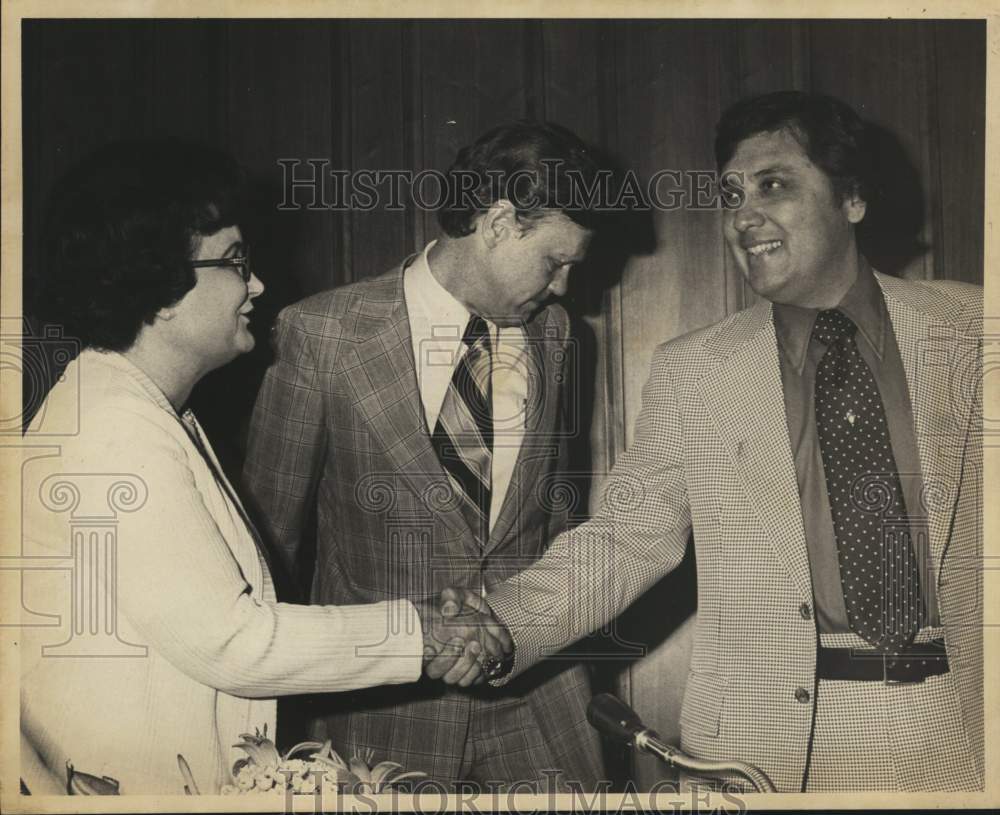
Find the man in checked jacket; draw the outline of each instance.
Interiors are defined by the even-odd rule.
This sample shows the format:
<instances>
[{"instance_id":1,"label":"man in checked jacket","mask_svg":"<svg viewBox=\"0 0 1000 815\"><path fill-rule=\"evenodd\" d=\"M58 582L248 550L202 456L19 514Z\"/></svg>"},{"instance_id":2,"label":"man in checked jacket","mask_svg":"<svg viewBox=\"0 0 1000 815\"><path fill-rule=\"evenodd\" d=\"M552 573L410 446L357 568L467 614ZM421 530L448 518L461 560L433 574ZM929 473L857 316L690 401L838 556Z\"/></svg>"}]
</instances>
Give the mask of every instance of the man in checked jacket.
<instances>
[{"instance_id":1,"label":"man in checked jacket","mask_svg":"<svg viewBox=\"0 0 1000 815\"><path fill-rule=\"evenodd\" d=\"M555 124L519 123L496 128L460 152L448 175L454 196L439 213L443 236L386 274L310 297L281 311L274 332L276 359L267 373L253 414L245 477L275 551L288 571L311 589L312 603L363 603L398 597L426 600L452 584L483 594L539 557L566 520L548 498L568 441L577 433L567 313L551 299L565 294L569 270L583 259L592 233L592 213L563 204L572 176L588 184L598 170L588 150L573 134ZM443 782L469 781L488 789L547 790L552 771L591 790L603 775L599 741L584 717L590 691L585 667L563 662L535 672L503 689L457 690L429 682L314 698L308 710L313 734L347 756L374 751L374 761L391 760ZM315 512L315 561L311 561L306 533Z\"/></svg>"},{"instance_id":2,"label":"man in checked jacket","mask_svg":"<svg viewBox=\"0 0 1000 815\"><path fill-rule=\"evenodd\" d=\"M829 97L782 91L738 103L724 114L717 129L716 158L733 195L723 226L732 258L762 302L656 349L633 444L612 473L603 506L593 520L557 537L539 563L496 588L485 599L514 639L512 682L530 666L612 619L681 560L690 531L695 537L699 600L691 661L680 717L682 749L698 758L746 760L764 770L779 791L982 790L984 777L982 563L981 288L954 282L901 280L873 272L859 251L856 233L872 197L872 159L865 146L865 128L850 107ZM486 609L483 599L467 594L465 604Z\"/></svg>"}]
</instances>

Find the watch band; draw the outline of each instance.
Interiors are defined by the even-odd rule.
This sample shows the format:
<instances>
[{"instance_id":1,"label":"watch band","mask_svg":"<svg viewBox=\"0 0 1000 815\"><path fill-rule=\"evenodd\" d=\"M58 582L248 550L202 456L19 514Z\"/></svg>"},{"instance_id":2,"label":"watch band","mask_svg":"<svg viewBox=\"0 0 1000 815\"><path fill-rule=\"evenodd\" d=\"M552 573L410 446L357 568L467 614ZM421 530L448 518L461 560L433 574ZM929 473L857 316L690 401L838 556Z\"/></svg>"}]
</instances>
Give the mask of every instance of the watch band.
<instances>
[{"instance_id":1,"label":"watch band","mask_svg":"<svg viewBox=\"0 0 1000 815\"><path fill-rule=\"evenodd\" d=\"M488 680L493 681L501 679L509 675L512 670L514 663L514 656L512 652L511 654L502 659L494 656L488 656L483 661L483 671Z\"/></svg>"}]
</instances>

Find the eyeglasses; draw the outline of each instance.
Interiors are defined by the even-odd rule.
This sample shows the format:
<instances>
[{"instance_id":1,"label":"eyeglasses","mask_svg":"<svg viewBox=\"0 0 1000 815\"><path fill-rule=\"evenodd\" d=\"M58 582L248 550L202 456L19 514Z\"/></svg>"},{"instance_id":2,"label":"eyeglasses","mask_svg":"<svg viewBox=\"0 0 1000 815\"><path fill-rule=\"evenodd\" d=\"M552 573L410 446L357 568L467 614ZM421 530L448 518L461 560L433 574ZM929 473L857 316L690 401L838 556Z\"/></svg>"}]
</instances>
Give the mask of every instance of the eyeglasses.
<instances>
[{"instance_id":1,"label":"eyeglasses","mask_svg":"<svg viewBox=\"0 0 1000 815\"><path fill-rule=\"evenodd\" d=\"M194 268L201 268L224 267L232 268L238 271L245 283L249 283L252 273L250 263L249 248L244 248L242 255L231 257L215 259L203 259L190 261L190 265Z\"/></svg>"}]
</instances>

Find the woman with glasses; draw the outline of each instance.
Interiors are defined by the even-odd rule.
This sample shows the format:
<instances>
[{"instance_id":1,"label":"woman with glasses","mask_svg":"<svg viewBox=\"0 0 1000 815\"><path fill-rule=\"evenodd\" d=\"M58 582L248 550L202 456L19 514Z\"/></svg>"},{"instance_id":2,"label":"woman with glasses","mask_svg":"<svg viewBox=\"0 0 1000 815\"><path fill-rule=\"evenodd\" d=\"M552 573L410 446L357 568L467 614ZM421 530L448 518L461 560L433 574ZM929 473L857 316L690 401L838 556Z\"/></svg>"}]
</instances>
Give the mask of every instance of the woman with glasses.
<instances>
[{"instance_id":1,"label":"woman with glasses","mask_svg":"<svg viewBox=\"0 0 1000 815\"><path fill-rule=\"evenodd\" d=\"M49 394L25 435L45 442L47 454L31 455L23 468L23 555L52 558L53 568L27 572L24 579L25 635L21 640L23 780L32 792L64 792L67 761L80 772L115 778L122 793L178 794L184 788L176 756L183 754L201 792L216 792L229 780L239 734L265 728L275 737L275 696L415 681L421 673L424 642L419 614L407 600L359 606L296 606L277 602L262 543L186 402L199 378L254 347L249 325L254 300L265 288L252 270L239 222L241 175L231 158L193 145L139 142L103 150L70 174L56 189L46 226L44 316L83 349ZM474 675L476 648L467 648L447 680Z\"/></svg>"}]
</instances>

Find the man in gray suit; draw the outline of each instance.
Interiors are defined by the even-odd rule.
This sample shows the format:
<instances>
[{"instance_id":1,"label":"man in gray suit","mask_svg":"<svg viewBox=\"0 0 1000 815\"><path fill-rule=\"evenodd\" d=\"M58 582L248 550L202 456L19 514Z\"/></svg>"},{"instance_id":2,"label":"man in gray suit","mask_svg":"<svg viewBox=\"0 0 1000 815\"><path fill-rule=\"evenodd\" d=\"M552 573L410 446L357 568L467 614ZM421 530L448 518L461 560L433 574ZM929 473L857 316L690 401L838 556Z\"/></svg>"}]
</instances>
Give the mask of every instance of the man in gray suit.
<instances>
[{"instance_id":1,"label":"man in gray suit","mask_svg":"<svg viewBox=\"0 0 1000 815\"><path fill-rule=\"evenodd\" d=\"M546 486L564 465L566 444L577 433L567 313L551 300L565 293L570 270L583 259L593 232L593 213L570 206L572 184L593 180L598 167L580 139L557 125L525 122L495 128L461 151L448 175L453 199L438 213L444 235L384 275L310 297L281 311L275 330L276 359L266 375L253 415L245 477L275 552L287 570L310 589L312 603L364 603L402 596L420 602L455 584L482 595L538 558L566 520L549 501ZM393 760L442 781L545 790L549 770L592 789L603 774L598 739L584 718L590 691L586 668L562 662L498 690L457 690L430 683L315 698L309 710L313 734L347 756L374 750L374 761ZM315 512L315 556L310 558L306 531Z\"/></svg>"},{"instance_id":2,"label":"man in gray suit","mask_svg":"<svg viewBox=\"0 0 1000 815\"><path fill-rule=\"evenodd\" d=\"M592 521L556 538L542 560L482 598L467 594L464 604L493 611L514 636L513 681L528 667L613 618L680 561L693 529L698 567L698 609L690 667L680 717L682 749L700 758L745 760L761 767L780 791L933 790L982 789L984 778L982 552L981 288L951 281L909 281L874 273L859 249L857 231L877 190L867 128L846 104L830 97L785 91L745 100L726 111L718 126L715 155L732 194L723 227L732 259L762 301L713 325L661 345L654 355L632 446L615 466L601 510ZM502 665L492 679L502 685Z\"/></svg>"}]
</instances>

